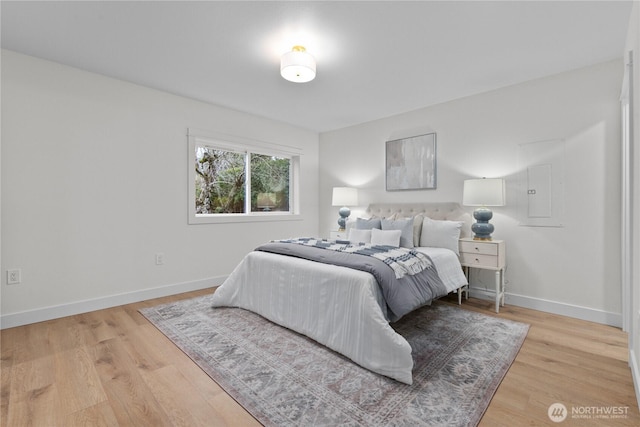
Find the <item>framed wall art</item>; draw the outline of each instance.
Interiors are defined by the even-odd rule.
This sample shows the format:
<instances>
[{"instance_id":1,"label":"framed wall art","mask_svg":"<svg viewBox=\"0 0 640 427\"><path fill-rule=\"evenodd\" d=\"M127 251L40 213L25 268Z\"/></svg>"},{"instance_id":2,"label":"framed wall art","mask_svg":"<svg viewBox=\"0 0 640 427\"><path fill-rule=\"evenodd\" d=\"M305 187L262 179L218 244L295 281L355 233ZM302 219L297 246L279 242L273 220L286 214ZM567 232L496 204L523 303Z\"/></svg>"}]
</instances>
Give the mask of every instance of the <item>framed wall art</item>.
<instances>
[{"instance_id":1,"label":"framed wall art","mask_svg":"<svg viewBox=\"0 0 640 427\"><path fill-rule=\"evenodd\" d=\"M386 142L386 191L392 191L411 190L436 189L437 180L436 161L436 133L431 133L423 135L415 136Z\"/></svg>"}]
</instances>

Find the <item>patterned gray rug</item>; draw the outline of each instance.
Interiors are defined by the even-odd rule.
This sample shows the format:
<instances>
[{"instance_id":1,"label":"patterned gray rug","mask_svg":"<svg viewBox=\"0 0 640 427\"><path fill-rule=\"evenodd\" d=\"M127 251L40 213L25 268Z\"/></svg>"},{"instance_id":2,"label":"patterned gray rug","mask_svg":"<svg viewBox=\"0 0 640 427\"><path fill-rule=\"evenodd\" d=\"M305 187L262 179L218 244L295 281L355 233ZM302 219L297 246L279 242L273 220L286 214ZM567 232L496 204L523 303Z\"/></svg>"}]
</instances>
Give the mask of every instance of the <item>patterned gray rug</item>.
<instances>
[{"instance_id":1,"label":"patterned gray rug","mask_svg":"<svg viewBox=\"0 0 640 427\"><path fill-rule=\"evenodd\" d=\"M406 338L413 348L414 366L414 383L410 386L368 371L340 355L299 334L274 324L253 313L237 308L210 308L210 295L141 310L142 314L189 356L213 379L259 421L266 426L418 426L472 426L477 425L504 376L515 358L527 334L528 325L481 314L441 303L436 303L412 313L393 325L395 330Z\"/></svg>"}]
</instances>

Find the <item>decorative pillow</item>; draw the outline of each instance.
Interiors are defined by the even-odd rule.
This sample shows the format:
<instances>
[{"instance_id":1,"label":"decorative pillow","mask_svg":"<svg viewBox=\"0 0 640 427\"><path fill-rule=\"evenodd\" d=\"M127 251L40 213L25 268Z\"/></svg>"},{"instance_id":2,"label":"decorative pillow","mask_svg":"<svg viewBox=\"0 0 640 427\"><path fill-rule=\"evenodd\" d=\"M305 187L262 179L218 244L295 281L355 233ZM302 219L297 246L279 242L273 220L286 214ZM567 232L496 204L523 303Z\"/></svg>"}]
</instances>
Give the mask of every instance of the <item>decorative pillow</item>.
<instances>
[{"instance_id":1,"label":"decorative pillow","mask_svg":"<svg viewBox=\"0 0 640 427\"><path fill-rule=\"evenodd\" d=\"M349 242L367 243L371 243L372 231L373 230L369 230L352 228L349 232L348 237Z\"/></svg>"},{"instance_id":2,"label":"decorative pillow","mask_svg":"<svg viewBox=\"0 0 640 427\"><path fill-rule=\"evenodd\" d=\"M420 214L417 214L413 219L413 243L414 247L416 247L420 246L420 241L422 226L424 218L424 215Z\"/></svg>"},{"instance_id":3,"label":"decorative pillow","mask_svg":"<svg viewBox=\"0 0 640 427\"><path fill-rule=\"evenodd\" d=\"M382 245L399 247L400 245L401 230L380 230L375 228L371 230L371 244L376 245Z\"/></svg>"},{"instance_id":4,"label":"decorative pillow","mask_svg":"<svg viewBox=\"0 0 640 427\"><path fill-rule=\"evenodd\" d=\"M401 230L400 245L398 246L409 248L414 248L413 237L413 218L409 218L407 219L395 219L397 220L382 219L381 223L382 225L382 230Z\"/></svg>"},{"instance_id":5,"label":"decorative pillow","mask_svg":"<svg viewBox=\"0 0 640 427\"><path fill-rule=\"evenodd\" d=\"M362 229L369 230L374 228L381 229L381 219L379 218L372 218L368 219L362 218L357 218L355 226L356 229Z\"/></svg>"},{"instance_id":6,"label":"decorative pillow","mask_svg":"<svg viewBox=\"0 0 640 427\"><path fill-rule=\"evenodd\" d=\"M348 237L350 230L356 228L356 219L351 219L353 218L349 217L345 225L345 232Z\"/></svg>"},{"instance_id":7,"label":"decorative pillow","mask_svg":"<svg viewBox=\"0 0 640 427\"><path fill-rule=\"evenodd\" d=\"M427 247L437 247L450 249L459 255L458 242L463 222L442 220L433 220L427 217L424 217L420 241L420 246Z\"/></svg>"}]
</instances>

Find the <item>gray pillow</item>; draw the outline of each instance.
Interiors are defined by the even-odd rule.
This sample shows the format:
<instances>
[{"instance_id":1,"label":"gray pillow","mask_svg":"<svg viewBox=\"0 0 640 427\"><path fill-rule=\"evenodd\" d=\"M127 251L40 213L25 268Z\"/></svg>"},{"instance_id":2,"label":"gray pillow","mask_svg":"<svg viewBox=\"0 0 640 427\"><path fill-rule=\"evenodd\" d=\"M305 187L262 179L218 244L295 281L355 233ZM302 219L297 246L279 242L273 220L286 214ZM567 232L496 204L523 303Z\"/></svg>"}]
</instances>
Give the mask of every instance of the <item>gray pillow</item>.
<instances>
[{"instance_id":1,"label":"gray pillow","mask_svg":"<svg viewBox=\"0 0 640 427\"><path fill-rule=\"evenodd\" d=\"M381 229L381 219L379 218L372 218L368 219L362 218L357 218L355 226L356 229L361 229L368 230L376 228L377 229Z\"/></svg>"},{"instance_id":2,"label":"gray pillow","mask_svg":"<svg viewBox=\"0 0 640 427\"><path fill-rule=\"evenodd\" d=\"M382 230L401 230L400 245L401 247L410 248L414 248L414 240L413 217L408 219L402 219L396 220L382 219L381 224L382 226Z\"/></svg>"}]
</instances>

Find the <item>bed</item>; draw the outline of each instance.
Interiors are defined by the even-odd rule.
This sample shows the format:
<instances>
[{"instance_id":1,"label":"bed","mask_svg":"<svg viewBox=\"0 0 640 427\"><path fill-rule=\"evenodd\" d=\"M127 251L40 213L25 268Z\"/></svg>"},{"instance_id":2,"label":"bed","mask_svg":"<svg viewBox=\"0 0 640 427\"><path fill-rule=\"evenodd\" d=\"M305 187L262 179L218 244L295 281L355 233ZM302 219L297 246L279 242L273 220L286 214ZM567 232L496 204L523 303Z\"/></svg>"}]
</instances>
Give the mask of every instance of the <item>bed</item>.
<instances>
[{"instance_id":1,"label":"bed","mask_svg":"<svg viewBox=\"0 0 640 427\"><path fill-rule=\"evenodd\" d=\"M248 253L227 279L215 292L212 300L214 307L230 306L243 308L257 313L273 322L305 335L343 355L365 368L411 385L413 363L410 344L393 330L390 320L398 316L391 312L376 278L371 272L258 250ZM430 240L423 231L454 222L459 224L460 238L470 235L471 217L456 203L423 203L419 204L371 204L366 211L366 217L391 218L413 218L414 226L413 232L415 251L427 254L448 292L457 291L459 299L467 283L457 256L457 237L453 248L452 237L440 243L438 233L432 233ZM351 220L346 231L357 225Z\"/></svg>"}]
</instances>

